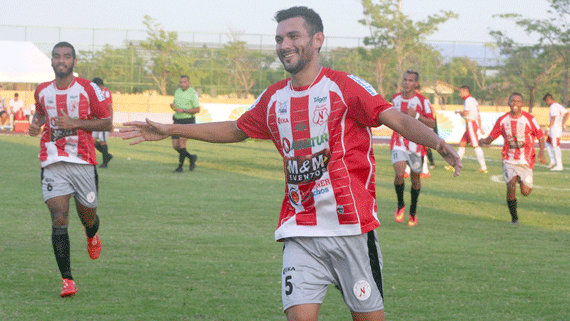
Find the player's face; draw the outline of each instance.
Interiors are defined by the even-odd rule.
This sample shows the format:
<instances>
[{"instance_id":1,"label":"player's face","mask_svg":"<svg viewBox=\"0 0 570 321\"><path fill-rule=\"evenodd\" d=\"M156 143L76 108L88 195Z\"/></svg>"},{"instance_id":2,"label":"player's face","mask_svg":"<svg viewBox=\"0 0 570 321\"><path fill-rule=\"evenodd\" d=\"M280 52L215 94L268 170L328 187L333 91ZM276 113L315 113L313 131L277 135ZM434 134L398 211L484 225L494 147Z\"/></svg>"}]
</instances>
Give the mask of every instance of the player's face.
<instances>
[{"instance_id":1,"label":"player's face","mask_svg":"<svg viewBox=\"0 0 570 321\"><path fill-rule=\"evenodd\" d=\"M465 89L460 89L459 92L459 96L462 98L467 98L465 97L469 96L469 92Z\"/></svg>"},{"instance_id":2,"label":"player's face","mask_svg":"<svg viewBox=\"0 0 570 321\"><path fill-rule=\"evenodd\" d=\"M522 110L523 105L524 105L522 97L518 95L512 95L509 99L509 105L511 109L511 113L517 115L515 114L519 114Z\"/></svg>"},{"instance_id":3,"label":"player's face","mask_svg":"<svg viewBox=\"0 0 570 321\"><path fill-rule=\"evenodd\" d=\"M179 85L183 90L187 90L190 86L189 79L185 77L181 77L179 80Z\"/></svg>"},{"instance_id":4,"label":"player's face","mask_svg":"<svg viewBox=\"0 0 570 321\"><path fill-rule=\"evenodd\" d=\"M77 60L73 58L73 53L72 48L66 47L58 47L53 50L52 55L52 68L53 68L57 78L65 78L73 72L73 68Z\"/></svg>"},{"instance_id":5,"label":"player's face","mask_svg":"<svg viewBox=\"0 0 570 321\"><path fill-rule=\"evenodd\" d=\"M301 17L294 17L282 21L278 24L275 38L276 42L276 48L277 54L284 66L285 70L292 74L295 74L303 70L306 65L314 59L318 59L316 53L319 49L315 45L314 41L315 35L310 36L305 26L305 20Z\"/></svg>"},{"instance_id":6,"label":"player's face","mask_svg":"<svg viewBox=\"0 0 570 321\"><path fill-rule=\"evenodd\" d=\"M418 88L418 81L415 74L407 73L405 73L403 78L402 85L403 90L405 94L409 94L415 92L416 88Z\"/></svg>"}]
</instances>

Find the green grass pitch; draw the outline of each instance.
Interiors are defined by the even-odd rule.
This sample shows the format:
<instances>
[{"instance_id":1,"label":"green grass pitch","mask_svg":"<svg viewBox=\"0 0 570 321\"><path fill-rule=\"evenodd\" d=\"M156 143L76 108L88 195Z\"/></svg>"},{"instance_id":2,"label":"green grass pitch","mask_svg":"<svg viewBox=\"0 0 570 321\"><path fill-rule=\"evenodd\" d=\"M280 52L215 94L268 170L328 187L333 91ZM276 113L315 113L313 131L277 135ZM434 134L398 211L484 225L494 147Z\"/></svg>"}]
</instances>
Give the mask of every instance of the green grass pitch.
<instances>
[{"instance_id":1,"label":"green grass pitch","mask_svg":"<svg viewBox=\"0 0 570 321\"><path fill-rule=\"evenodd\" d=\"M273 235L284 190L281 159L271 143L252 140L236 144L218 145L189 141L188 150L199 155L196 171L173 174L178 158L169 140L132 146L118 138L110 138L109 146L114 158L107 169L99 169L102 253L98 261L89 259L83 230L72 206L70 225L72 271L80 292L72 298L60 299L61 281L51 246L50 216L41 196L38 153L39 138L0 134L0 320L285 320L281 304L281 244L274 241ZM566 171L554 174L541 165L535 167L535 188L529 197L518 196L520 226L511 226L505 199L506 188L501 175L500 149L483 148L489 167L489 174L477 173L478 164L468 147L461 176L455 178L443 168L443 160L436 155L437 168L431 171L433 177L423 180L418 211L418 226L411 228L392 219L396 204L389 148L381 144L375 148L377 164L377 198L381 226L378 231L384 261L385 313L388 320L570 320L570 151L563 151ZM337 290L330 286L319 320L350 320L350 314ZM410 183L407 179L405 199L409 206Z\"/></svg>"}]
</instances>

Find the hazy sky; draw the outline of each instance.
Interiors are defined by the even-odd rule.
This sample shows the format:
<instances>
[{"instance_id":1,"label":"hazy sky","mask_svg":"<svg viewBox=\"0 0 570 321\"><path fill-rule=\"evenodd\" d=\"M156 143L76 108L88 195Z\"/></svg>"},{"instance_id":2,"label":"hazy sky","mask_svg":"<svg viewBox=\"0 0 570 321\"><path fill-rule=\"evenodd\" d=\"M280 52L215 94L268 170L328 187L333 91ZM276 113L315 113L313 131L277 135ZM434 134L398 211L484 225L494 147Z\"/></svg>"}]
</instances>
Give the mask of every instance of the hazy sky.
<instances>
[{"instance_id":1,"label":"hazy sky","mask_svg":"<svg viewBox=\"0 0 570 321\"><path fill-rule=\"evenodd\" d=\"M157 0L120 1L103 0L93 1L61 0L57 1L33 0L2 0L0 21L0 25L98 28L121 29L145 29L142 23L144 15L150 15L167 30L174 31L219 32L224 34L231 30L248 34L274 34L276 26L273 16L276 11L296 5L304 5L315 9L323 18L325 29L325 35L337 37L364 37L369 35L368 30L357 21L363 18L362 6L358 0L261 0L257 1L213 0ZM427 40L454 41L487 42L494 40L489 36L489 29L505 31L518 42L529 43L529 38L511 22L505 19L493 18L493 14L510 13L519 13L525 17L543 19L548 18L549 3L544 0L402 0L403 12L415 20L424 20L427 15L438 13L441 10L449 10L458 14L460 18L450 20L440 26L440 30ZM3 31L10 28L0 28L0 40L13 40Z\"/></svg>"}]
</instances>

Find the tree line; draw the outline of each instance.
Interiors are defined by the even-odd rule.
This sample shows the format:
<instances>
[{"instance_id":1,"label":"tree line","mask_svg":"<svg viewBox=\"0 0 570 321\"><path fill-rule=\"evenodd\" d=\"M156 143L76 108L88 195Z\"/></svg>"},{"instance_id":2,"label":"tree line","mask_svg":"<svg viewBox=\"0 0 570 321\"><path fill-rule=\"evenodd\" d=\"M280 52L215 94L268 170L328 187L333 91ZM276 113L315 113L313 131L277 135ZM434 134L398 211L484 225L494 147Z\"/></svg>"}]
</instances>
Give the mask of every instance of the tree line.
<instances>
[{"instance_id":1,"label":"tree line","mask_svg":"<svg viewBox=\"0 0 570 321\"><path fill-rule=\"evenodd\" d=\"M400 81L405 70L412 69L420 73L422 87L435 87L436 81L442 81L456 88L465 85L470 86L473 94L481 103L489 105L506 105L508 93L515 91L521 92L529 106L540 106L544 94L548 92L554 95L559 102L568 103L568 86L570 75L570 30L565 23L570 17L570 0L550 0L549 20L528 19L516 14L502 14L495 17L513 21L529 35L537 35L539 40L533 45L515 43L508 33L495 30L489 31L495 42L486 45L500 54L492 65L466 57L444 57L440 51L425 40L448 20L459 18L453 11L442 11L415 22L402 12L400 0L360 0L363 7L363 18L358 22L370 29L370 36L364 38L361 47L338 47L321 53L321 65L355 74L374 85L380 94L388 98L400 91ZM120 47L106 46L99 50L79 52L80 62L77 68L79 73L85 77L102 77L111 90L129 93L135 93L153 90L162 95L172 94L177 87L179 75L188 75L194 88L200 92L211 96L228 95L239 97L256 97L269 85L288 76L272 50L252 49L247 42L240 40L241 34L233 31L228 34L230 40L221 46L214 47L200 46L179 41L177 32L164 30L159 23L147 15L143 20L147 34L146 40L132 41ZM462 104L461 100L456 93L448 97L436 91L442 98L442 104Z\"/></svg>"}]
</instances>

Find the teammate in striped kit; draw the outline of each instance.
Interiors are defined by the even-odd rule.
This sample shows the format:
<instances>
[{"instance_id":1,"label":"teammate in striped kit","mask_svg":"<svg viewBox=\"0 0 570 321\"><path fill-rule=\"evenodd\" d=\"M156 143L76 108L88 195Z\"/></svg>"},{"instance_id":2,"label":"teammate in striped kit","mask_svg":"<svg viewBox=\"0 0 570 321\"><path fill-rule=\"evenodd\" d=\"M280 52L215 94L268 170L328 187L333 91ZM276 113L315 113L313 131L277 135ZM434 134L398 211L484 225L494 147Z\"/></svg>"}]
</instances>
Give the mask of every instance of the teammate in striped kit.
<instances>
[{"instance_id":1,"label":"teammate in striped kit","mask_svg":"<svg viewBox=\"0 0 570 321\"><path fill-rule=\"evenodd\" d=\"M93 131L92 134L95 141L95 148L102 153L103 157L103 164L100 165L99 168L107 168L109 162L113 159L113 155L109 153L108 148L108 138L110 134L110 131ZM104 81L100 78L97 77L92 79L92 82L98 85L106 99L106 100L111 117L113 116L112 101L112 95L108 88L104 86Z\"/></svg>"},{"instance_id":2,"label":"teammate in striped kit","mask_svg":"<svg viewBox=\"0 0 570 321\"><path fill-rule=\"evenodd\" d=\"M322 67L317 60L324 41L323 27L321 17L311 9L304 7L293 7L279 12L274 16L278 24L275 37L277 54L291 77L268 87L251 107L236 121L195 124L162 124L151 121L125 123L124 139L134 139L131 144L160 140L172 135L216 143L240 142L249 137L260 139L271 139L283 158L286 186L275 238L284 243L283 254L282 289L283 308L289 320L316 320L328 286L333 283L339 288L355 320L384 320L382 280L382 259L375 230L379 226L375 190L375 166L371 128L384 124L417 143L436 149L448 163L455 167L455 176L459 175L461 164L458 154L430 129L413 118L396 110L377 93L372 86L356 76Z\"/></svg>"},{"instance_id":3,"label":"teammate in striped kit","mask_svg":"<svg viewBox=\"0 0 570 321\"><path fill-rule=\"evenodd\" d=\"M42 187L44 200L51 214L52 224L52 245L63 282L61 297L72 296L78 291L71 273L70 262L70 242L68 232L70 197L74 197L77 211L86 232L88 253L91 259L97 259L101 251L101 242L98 234L99 218L97 214L98 194L96 163L96 155L91 130L111 131L112 123L105 97L97 85L86 79L78 78L73 75L73 68L77 62L74 47L66 42L60 42L52 49L52 66L56 76L55 80L38 85L35 92L36 111L28 133L32 136L38 135L45 124L40 142L40 152Z\"/></svg>"},{"instance_id":4,"label":"teammate in striped kit","mask_svg":"<svg viewBox=\"0 0 570 321\"><path fill-rule=\"evenodd\" d=\"M547 93L543 99L549 107L549 113L550 121L547 130L546 148L550 158L550 163L547 167L553 171L563 171L562 154L560 147L560 141L562 134L564 125L570 114L563 106L554 100L551 94Z\"/></svg>"},{"instance_id":5,"label":"teammate in striped kit","mask_svg":"<svg viewBox=\"0 0 570 321\"><path fill-rule=\"evenodd\" d=\"M394 183L398 204L394 218L399 223L403 222L405 214L404 192L406 164L410 166L411 192L411 202L410 206L408 226L417 226L417 220L416 209L421 187L420 175L424 166L424 159L426 155L426 148L422 146L409 141L398 133L394 132L391 138L390 146L392 154L392 162L395 173ZM419 72L409 70L404 73L402 84L403 92L394 95L392 99L395 108L399 111L415 118L430 128L435 128L435 120L429 100L416 91L419 87Z\"/></svg>"},{"instance_id":6,"label":"teammate in striped kit","mask_svg":"<svg viewBox=\"0 0 570 321\"><path fill-rule=\"evenodd\" d=\"M488 137L480 140L480 145L489 145L497 138L502 135L504 139L504 145L502 150L503 162L503 174L507 187L507 203L512 220L511 224L518 224L516 189L517 182L519 183L521 192L523 196L527 196L531 193L533 186L533 169L535 161L535 139L539 139L539 159L541 163L545 164L544 151L544 135L539 125L534 116L526 112L522 111L523 103L523 96L519 93L513 93L509 98L509 104L511 111L500 117Z\"/></svg>"}]
</instances>

